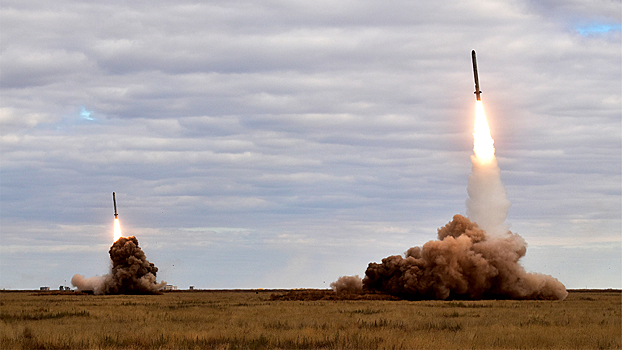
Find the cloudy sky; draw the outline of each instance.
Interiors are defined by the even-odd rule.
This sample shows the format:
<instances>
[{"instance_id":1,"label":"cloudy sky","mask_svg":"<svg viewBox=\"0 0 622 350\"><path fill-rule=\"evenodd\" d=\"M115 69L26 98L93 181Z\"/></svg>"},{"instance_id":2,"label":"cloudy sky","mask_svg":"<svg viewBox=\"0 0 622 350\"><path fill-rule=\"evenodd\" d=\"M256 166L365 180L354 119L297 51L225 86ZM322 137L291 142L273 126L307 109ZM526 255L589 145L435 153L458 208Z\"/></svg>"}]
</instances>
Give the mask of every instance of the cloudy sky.
<instances>
[{"instance_id":1,"label":"cloudy sky","mask_svg":"<svg viewBox=\"0 0 622 350\"><path fill-rule=\"evenodd\" d=\"M523 262L527 270L553 275L569 288L622 288L621 255L621 4L615 0L329 1L108 1L104 2L4 0L1 6L1 198L0 288L30 289L67 284L75 272L88 276L107 273L113 225L112 191L116 192L123 234L137 236L149 260L161 269L157 277L181 288L265 288L326 287L341 275L363 275L368 263L435 239L437 230L457 214L465 214L475 104L470 50L477 50L482 96L511 206L507 223L530 244Z\"/></svg>"}]
</instances>

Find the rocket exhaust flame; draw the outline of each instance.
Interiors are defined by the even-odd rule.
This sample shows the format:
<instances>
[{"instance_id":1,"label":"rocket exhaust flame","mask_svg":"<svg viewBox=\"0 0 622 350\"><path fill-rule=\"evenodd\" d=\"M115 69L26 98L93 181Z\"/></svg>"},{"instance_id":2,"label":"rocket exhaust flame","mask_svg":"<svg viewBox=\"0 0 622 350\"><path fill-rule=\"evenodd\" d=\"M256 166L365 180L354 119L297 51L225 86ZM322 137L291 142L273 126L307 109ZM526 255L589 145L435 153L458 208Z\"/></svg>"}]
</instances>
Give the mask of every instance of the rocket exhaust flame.
<instances>
[{"instance_id":1,"label":"rocket exhaust flame","mask_svg":"<svg viewBox=\"0 0 622 350\"><path fill-rule=\"evenodd\" d=\"M120 219L116 218L114 220L114 239L115 243L120 237L121 239L122 235L119 220Z\"/></svg>"},{"instance_id":2,"label":"rocket exhaust flame","mask_svg":"<svg viewBox=\"0 0 622 350\"><path fill-rule=\"evenodd\" d=\"M492 139L484 110L482 101L478 100L476 103L476 114L473 137L474 135L474 153L477 161L481 163L487 163L491 162L495 155L494 140Z\"/></svg>"}]
</instances>

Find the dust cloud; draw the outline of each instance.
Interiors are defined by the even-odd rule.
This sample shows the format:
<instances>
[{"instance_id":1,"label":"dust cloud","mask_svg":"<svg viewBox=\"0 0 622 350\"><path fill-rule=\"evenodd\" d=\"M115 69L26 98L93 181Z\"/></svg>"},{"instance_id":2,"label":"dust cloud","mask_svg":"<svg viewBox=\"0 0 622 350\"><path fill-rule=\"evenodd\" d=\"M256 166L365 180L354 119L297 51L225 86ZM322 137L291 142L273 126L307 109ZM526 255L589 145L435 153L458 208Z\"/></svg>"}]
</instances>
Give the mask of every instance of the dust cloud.
<instances>
[{"instance_id":1,"label":"dust cloud","mask_svg":"<svg viewBox=\"0 0 622 350\"><path fill-rule=\"evenodd\" d=\"M154 264L149 262L141 248L136 237L132 236L128 237L121 237L111 246L109 253L112 264L110 273L106 275L86 278L82 275L77 274L73 276L71 282L73 286L77 287L79 291L90 291L96 294L154 294L159 292L167 283L163 281L157 284L156 277L158 269Z\"/></svg>"},{"instance_id":2,"label":"dust cloud","mask_svg":"<svg viewBox=\"0 0 622 350\"><path fill-rule=\"evenodd\" d=\"M331 283L330 286L332 290L338 293L359 293L362 291L363 287L362 279L357 275L353 276L343 276L338 278L337 281Z\"/></svg>"},{"instance_id":3,"label":"dust cloud","mask_svg":"<svg viewBox=\"0 0 622 350\"><path fill-rule=\"evenodd\" d=\"M381 291L406 299L540 299L553 300L564 299L568 294L563 284L551 276L527 272L517 261L526 254L526 242L518 235L507 231L504 235L496 236L488 234L475 223L460 215L455 215L452 221L438 230L438 240L426 242L422 247L409 248L404 257L397 255L384 258L381 263L369 263L363 283L364 290Z\"/></svg>"}]
</instances>

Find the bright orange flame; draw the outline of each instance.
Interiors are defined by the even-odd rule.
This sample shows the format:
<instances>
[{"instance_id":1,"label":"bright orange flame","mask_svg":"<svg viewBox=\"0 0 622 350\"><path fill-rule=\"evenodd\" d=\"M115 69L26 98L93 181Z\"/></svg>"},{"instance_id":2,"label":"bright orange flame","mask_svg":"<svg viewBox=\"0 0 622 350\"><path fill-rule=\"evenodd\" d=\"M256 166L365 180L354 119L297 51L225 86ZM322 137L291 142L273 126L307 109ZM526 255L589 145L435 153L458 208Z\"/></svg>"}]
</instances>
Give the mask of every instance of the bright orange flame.
<instances>
[{"instance_id":1,"label":"bright orange flame","mask_svg":"<svg viewBox=\"0 0 622 350\"><path fill-rule=\"evenodd\" d=\"M474 135L474 152L477 159L482 163L488 163L493 160L495 152L494 145L494 141L491 137L482 102L480 101L476 101L476 116L473 137Z\"/></svg>"},{"instance_id":2,"label":"bright orange flame","mask_svg":"<svg viewBox=\"0 0 622 350\"><path fill-rule=\"evenodd\" d=\"M114 221L114 242L115 242L120 238L122 237L120 226L118 218L115 218Z\"/></svg>"}]
</instances>

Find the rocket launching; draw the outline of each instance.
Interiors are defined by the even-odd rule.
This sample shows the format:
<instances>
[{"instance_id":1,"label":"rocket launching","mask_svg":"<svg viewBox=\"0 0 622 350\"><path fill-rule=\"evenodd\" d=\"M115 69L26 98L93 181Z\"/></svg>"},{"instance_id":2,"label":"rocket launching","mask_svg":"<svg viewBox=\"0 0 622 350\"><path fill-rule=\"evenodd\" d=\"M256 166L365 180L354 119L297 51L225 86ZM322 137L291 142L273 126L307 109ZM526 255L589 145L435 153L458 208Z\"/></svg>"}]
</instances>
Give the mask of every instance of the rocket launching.
<instances>
[{"instance_id":1,"label":"rocket launching","mask_svg":"<svg viewBox=\"0 0 622 350\"><path fill-rule=\"evenodd\" d=\"M158 268L147 260L143 251L139 246L136 236L123 237L121 231L118 216L115 191L112 193L114 210L114 239L109 251L112 266L109 274L87 278L79 274L74 275L71 281L72 285L76 286L79 291L89 291L95 294L156 294L165 287L166 282L162 281L159 283L155 280Z\"/></svg>"},{"instance_id":2,"label":"rocket launching","mask_svg":"<svg viewBox=\"0 0 622 350\"><path fill-rule=\"evenodd\" d=\"M467 190L466 213L468 217L456 214L451 221L437 230L437 239L409 249L402 256L395 255L382 259L381 263L369 263L362 282L362 290L381 291L400 298L413 300L428 299L528 299L563 300L568 294L564 285L552 276L528 272L520 264L520 259L526 254L527 244L521 236L509 230L509 226L505 223L510 205L501 177L495 154L494 141L491 136L481 100L476 55L473 49L472 58L476 100L476 109L472 163L472 172L469 176ZM352 276L347 281L343 276L333 285L336 291L347 282L351 285Z\"/></svg>"}]
</instances>

